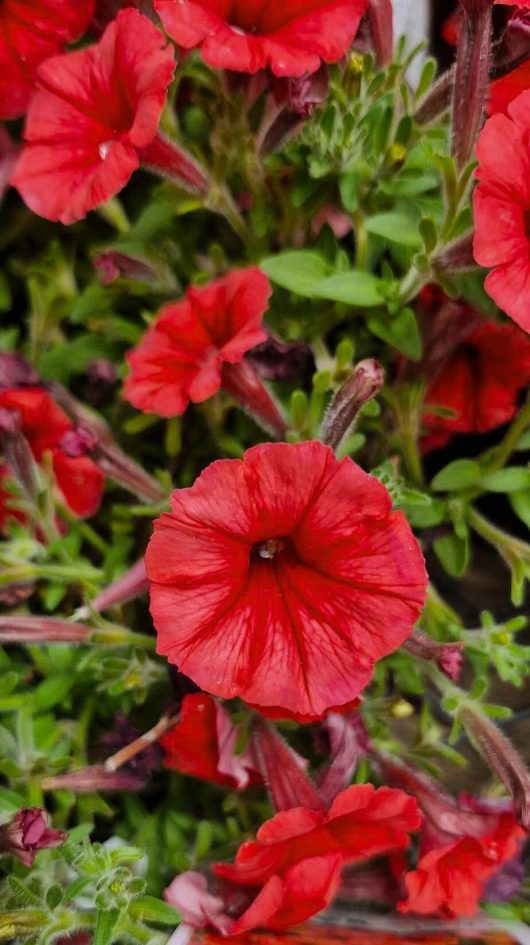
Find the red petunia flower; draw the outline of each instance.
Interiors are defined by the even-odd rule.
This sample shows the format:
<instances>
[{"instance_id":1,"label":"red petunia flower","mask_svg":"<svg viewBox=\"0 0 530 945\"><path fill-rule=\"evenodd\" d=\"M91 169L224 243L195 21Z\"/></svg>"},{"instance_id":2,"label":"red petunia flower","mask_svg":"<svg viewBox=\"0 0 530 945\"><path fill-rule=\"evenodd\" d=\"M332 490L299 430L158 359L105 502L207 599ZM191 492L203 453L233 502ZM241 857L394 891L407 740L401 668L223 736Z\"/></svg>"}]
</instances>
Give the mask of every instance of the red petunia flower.
<instances>
[{"instance_id":1,"label":"red petunia flower","mask_svg":"<svg viewBox=\"0 0 530 945\"><path fill-rule=\"evenodd\" d=\"M62 52L67 44L76 41L85 30L93 14L94 0L2 0L0 7L0 119L13 119L25 113L33 92L37 69L44 61Z\"/></svg>"},{"instance_id":2,"label":"red petunia flower","mask_svg":"<svg viewBox=\"0 0 530 945\"><path fill-rule=\"evenodd\" d=\"M530 342L515 326L486 322L478 327L454 349L428 387L425 398L424 426L429 434L423 439L423 447L426 451L444 446L454 433L486 432L510 421L516 413L518 392L530 383ZM443 415L433 412L432 408L442 408L453 415Z\"/></svg>"},{"instance_id":3,"label":"red petunia flower","mask_svg":"<svg viewBox=\"0 0 530 945\"><path fill-rule=\"evenodd\" d=\"M415 799L400 790L384 787L377 790L370 784L352 786L337 796L328 813L298 807L277 814L259 829L256 840L245 843L240 847L234 864L219 864L214 868L217 875L230 882L254 890L255 898L233 925L229 934L237 934L258 927L282 929L304 921L330 904L339 886L342 867L371 857L406 848L409 843L409 833L419 829L421 816Z\"/></svg>"},{"instance_id":4,"label":"red petunia flower","mask_svg":"<svg viewBox=\"0 0 530 945\"><path fill-rule=\"evenodd\" d=\"M269 66L275 76L297 77L317 71L322 61L330 63L339 61L347 52L357 32L360 21L367 8L367 0L245 0L155 0L155 7L168 34L181 46L187 49L199 48L204 61L212 67L253 74Z\"/></svg>"},{"instance_id":5,"label":"red petunia flower","mask_svg":"<svg viewBox=\"0 0 530 945\"><path fill-rule=\"evenodd\" d=\"M509 104L520 94L530 88L530 59L504 77L492 82L489 93L488 106L488 111L489 115L493 115L497 113L507 113Z\"/></svg>"},{"instance_id":6,"label":"red petunia flower","mask_svg":"<svg viewBox=\"0 0 530 945\"><path fill-rule=\"evenodd\" d=\"M221 389L223 365L240 363L245 353L268 338L262 323L272 289L267 278L257 267L235 270L203 287L190 287L183 300L166 304L138 346L126 356L131 372L125 383L125 398L140 410L168 417L182 414L190 402L203 402Z\"/></svg>"},{"instance_id":7,"label":"red petunia flower","mask_svg":"<svg viewBox=\"0 0 530 945\"><path fill-rule=\"evenodd\" d=\"M530 234L528 222L530 218L530 152L528 148L528 138L530 130L530 90L518 96L508 107L508 115L496 114L487 121L480 135L477 147L479 166L476 173L479 183L474 192L474 215L475 219L474 256L479 265L493 268L485 279L485 289L498 305L526 331L530 331Z\"/></svg>"},{"instance_id":8,"label":"red petunia flower","mask_svg":"<svg viewBox=\"0 0 530 945\"><path fill-rule=\"evenodd\" d=\"M63 411L57 406L47 392L39 387L26 387L0 390L0 407L16 411L20 418L23 433L37 462L41 461L46 452L50 452L56 482L69 508L76 514L83 517L93 515L99 506L104 486L104 475L92 460L84 456L73 458L66 455L61 448L61 441L64 435L73 428L73 424Z\"/></svg>"},{"instance_id":9,"label":"red petunia flower","mask_svg":"<svg viewBox=\"0 0 530 945\"><path fill-rule=\"evenodd\" d=\"M48 60L39 69L36 91L29 108L25 132L26 145L16 166L13 181L27 205L35 212L48 219L68 224L85 216L88 211L105 202L123 188L139 165L142 152L154 142L175 65L174 54L154 25L134 9L125 9L107 28L98 43L85 49Z\"/></svg>"},{"instance_id":10,"label":"red petunia flower","mask_svg":"<svg viewBox=\"0 0 530 945\"><path fill-rule=\"evenodd\" d=\"M158 519L147 551L146 566L151 585L151 610L158 633L158 650L203 688L225 698L239 697L287 717L313 719L322 717L329 709L350 704L371 679L375 661L393 651L408 637L424 602L426 575L421 551L402 513L391 511L391 499L385 487L347 458L339 462L330 449L317 441L294 444L266 444L249 449L242 460L219 460L206 469L191 488L173 492L172 511Z\"/></svg>"},{"instance_id":11,"label":"red petunia flower","mask_svg":"<svg viewBox=\"0 0 530 945\"><path fill-rule=\"evenodd\" d=\"M516 854L524 833L511 814L501 814L494 828L479 837L465 836L447 844L431 849L422 856L416 869L405 876L405 882L408 892L408 899L399 905L400 911L424 914L440 914L446 917L471 916L476 914L485 882Z\"/></svg>"},{"instance_id":12,"label":"red petunia flower","mask_svg":"<svg viewBox=\"0 0 530 945\"><path fill-rule=\"evenodd\" d=\"M250 748L241 753L236 753L238 731L225 708L206 694L191 694L184 697L178 723L161 737L160 743L164 751L164 763L166 767L178 770L182 773L228 787L242 789L250 785L263 782L257 767L257 762Z\"/></svg>"}]
</instances>

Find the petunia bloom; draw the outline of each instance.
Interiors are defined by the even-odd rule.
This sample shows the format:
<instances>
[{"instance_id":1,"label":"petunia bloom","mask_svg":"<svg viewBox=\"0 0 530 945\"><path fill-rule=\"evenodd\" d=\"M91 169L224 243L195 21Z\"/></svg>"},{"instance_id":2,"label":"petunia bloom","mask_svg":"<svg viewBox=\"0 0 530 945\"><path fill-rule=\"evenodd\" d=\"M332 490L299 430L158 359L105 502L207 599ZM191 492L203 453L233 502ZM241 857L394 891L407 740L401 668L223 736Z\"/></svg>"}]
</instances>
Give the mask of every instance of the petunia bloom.
<instances>
[{"instance_id":1,"label":"petunia bloom","mask_svg":"<svg viewBox=\"0 0 530 945\"><path fill-rule=\"evenodd\" d=\"M408 893L408 899L400 905L400 911L424 914L439 914L445 917L471 916L476 914L486 881L500 869L503 863L511 860L517 852L523 833L512 814L499 815L498 821L494 828L477 837L465 836L430 850L420 857L417 869L405 875L405 883Z\"/></svg>"},{"instance_id":2,"label":"petunia bloom","mask_svg":"<svg viewBox=\"0 0 530 945\"><path fill-rule=\"evenodd\" d=\"M385 776L394 784L415 795L424 814L419 860L416 869L406 874L404 880L408 895L407 900L399 904L400 911L424 914L438 914L447 918L461 915L470 916L477 912L479 900L483 898L486 881L501 872L506 864L510 864L520 849L525 832L517 823L509 800L501 800L498 807L462 794L456 801L437 781L390 756L375 751L376 758Z\"/></svg>"},{"instance_id":3,"label":"petunia bloom","mask_svg":"<svg viewBox=\"0 0 530 945\"><path fill-rule=\"evenodd\" d=\"M14 119L25 113L33 92L36 73L41 63L63 51L66 45L78 39L86 29L94 10L94 0L2 0L0 7L0 119Z\"/></svg>"},{"instance_id":4,"label":"petunia bloom","mask_svg":"<svg viewBox=\"0 0 530 945\"><path fill-rule=\"evenodd\" d=\"M240 362L245 353L268 338L262 323L272 289L266 276L256 267L233 271L205 286L189 288L184 299L164 306L138 346L126 356L131 372L125 383L125 396L136 408L166 417L183 414L190 402L202 402L221 389L223 365Z\"/></svg>"},{"instance_id":5,"label":"petunia bloom","mask_svg":"<svg viewBox=\"0 0 530 945\"><path fill-rule=\"evenodd\" d=\"M183 699L178 723L161 737L160 744L164 751L164 763L166 767L178 770L182 773L228 787L242 789L252 784L261 783L262 779L258 769L257 762L250 747L240 754L236 752L238 729L231 721L227 710L214 699L205 694L188 694Z\"/></svg>"},{"instance_id":6,"label":"petunia bloom","mask_svg":"<svg viewBox=\"0 0 530 945\"><path fill-rule=\"evenodd\" d=\"M484 433L510 421L516 413L518 393L530 383L530 342L521 331L512 325L484 322L457 346L443 363L427 388L424 404L424 427L427 432L422 445L427 450L444 446L455 433ZM437 413L435 408L441 408L449 413Z\"/></svg>"},{"instance_id":7,"label":"petunia bloom","mask_svg":"<svg viewBox=\"0 0 530 945\"><path fill-rule=\"evenodd\" d=\"M530 215L530 153L528 149L528 136L530 128L530 91L525 91L508 105L508 114L495 114L487 121L480 135L477 147L479 164L476 175L480 181L474 192L474 215L475 221L474 254L476 261L483 267L493 267L485 281L485 289L497 304L526 331L530 331L530 234L528 222Z\"/></svg>"},{"instance_id":8,"label":"petunia bloom","mask_svg":"<svg viewBox=\"0 0 530 945\"><path fill-rule=\"evenodd\" d=\"M107 28L98 43L87 48L47 60L39 69L36 89L28 113L25 132L26 145L16 166L13 181L27 205L36 213L48 219L67 224L84 217L88 211L104 203L123 188L153 145L175 67L174 52L151 21L133 9L125 9Z\"/></svg>"},{"instance_id":9,"label":"petunia bloom","mask_svg":"<svg viewBox=\"0 0 530 945\"><path fill-rule=\"evenodd\" d=\"M307 720L320 718L331 708L350 706L372 677L375 661L396 649L408 637L424 603L426 576L422 554L402 512L393 512L387 489L348 458L338 462L330 449L318 441L295 444L264 444L248 450L242 460L220 460L206 469L191 488L173 492L172 511L159 517L145 557L151 588L151 610L158 633L158 650L203 688L223 698L238 697L276 714Z\"/></svg>"},{"instance_id":10,"label":"petunia bloom","mask_svg":"<svg viewBox=\"0 0 530 945\"><path fill-rule=\"evenodd\" d=\"M155 7L168 34L181 46L187 49L199 48L204 61L212 67L254 74L268 66L275 76L298 77L316 72L322 62L333 63L341 59L347 52L357 32L360 21L367 8L367 0L291 0L287 3L275 0L164 0L155 0Z\"/></svg>"},{"instance_id":11,"label":"petunia bloom","mask_svg":"<svg viewBox=\"0 0 530 945\"><path fill-rule=\"evenodd\" d=\"M327 813L306 808L296 808L279 813L260 827L255 841L246 842L240 847L234 864L219 864L214 868L217 875L233 884L253 890L254 899L232 926L229 934L237 934L258 927L281 929L300 923L329 905L338 889L343 866L386 853L404 849L409 845L409 833L419 829L421 818L415 799L400 790L385 787L376 789L370 784L352 786L338 795Z\"/></svg>"},{"instance_id":12,"label":"petunia bloom","mask_svg":"<svg viewBox=\"0 0 530 945\"><path fill-rule=\"evenodd\" d=\"M286 424L251 363L243 362L244 355L268 337L262 323L272 289L267 278L256 266L234 271L201 287L190 287L184 299L166 304L139 345L126 356L131 371L125 383L124 393L127 400L139 409L166 417L183 414L190 402L203 402L222 388L240 402L269 429L280 436L285 432Z\"/></svg>"},{"instance_id":13,"label":"petunia bloom","mask_svg":"<svg viewBox=\"0 0 530 945\"><path fill-rule=\"evenodd\" d=\"M20 420L22 432L28 443L36 461L40 462L47 453L51 455L54 477L66 503L75 514L84 517L94 514L100 503L104 485L104 475L92 460L84 456L74 458L67 456L61 447L61 440L73 427L72 422L44 389L36 386L32 387L0 389L0 408L15 412Z\"/></svg>"}]
</instances>

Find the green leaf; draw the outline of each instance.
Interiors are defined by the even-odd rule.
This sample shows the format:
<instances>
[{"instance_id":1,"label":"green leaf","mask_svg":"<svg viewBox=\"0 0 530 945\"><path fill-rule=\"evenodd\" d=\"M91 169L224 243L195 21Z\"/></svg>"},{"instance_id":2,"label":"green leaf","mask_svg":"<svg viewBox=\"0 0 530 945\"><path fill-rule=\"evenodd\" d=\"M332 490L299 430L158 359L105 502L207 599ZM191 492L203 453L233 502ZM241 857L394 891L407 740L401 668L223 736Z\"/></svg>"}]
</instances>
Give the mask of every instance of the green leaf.
<instances>
[{"instance_id":1,"label":"green leaf","mask_svg":"<svg viewBox=\"0 0 530 945\"><path fill-rule=\"evenodd\" d=\"M510 505L517 516L530 528L530 490L526 490L521 492L512 492L509 496Z\"/></svg>"},{"instance_id":2,"label":"green leaf","mask_svg":"<svg viewBox=\"0 0 530 945\"><path fill-rule=\"evenodd\" d=\"M167 903L151 896L142 896L131 903L129 907L129 912L134 918L151 923L162 925L178 925L182 917L174 908Z\"/></svg>"},{"instance_id":3,"label":"green leaf","mask_svg":"<svg viewBox=\"0 0 530 945\"><path fill-rule=\"evenodd\" d=\"M459 459L450 463L441 470L433 479L431 483L431 488L435 491L451 491L468 488L481 482L482 470L478 463L469 459Z\"/></svg>"},{"instance_id":4,"label":"green leaf","mask_svg":"<svg viewBox=\"0 0 530 945\"><path fill-rule=\"evenodd\" d=\"M349 272L337 274L323 280L314 285L312 292L313 297L322 298L359 307L373 307L381 305L383 301L383 296L381 291L382 281L371 274L363 271L353 270Z\"/></svg>"},{"instance_id":5,"label":"green leaf","mask_svg":"<svg viewBox=\"0 0 530 945\"><path fill-rule=\"evenodd\" d=\"M314 287L328 275L330 267L320 254L308 251L288 251L277 255L268 257L260 263L260 268L268 275L272 282L296 294L307 297L312 297L314 293Z\"/></svg>"},{"instance_id":6,"label":"green leaf","mask_svg":"<svg viewBox=\"0 0 530 945\"><path fill-rule=\"evenodd\" d=\"M33 699L35 707L42 710L46 710L58 704L62 703L70 691L76 680L76 676L71 674L69 675L59 675L51 677L45 680L37 686L33 693Z\"/></svg>"},{"instance_id":7,"label":"green leaf","mask_svg":"<svg viewBox=\"0 0 530 945\"><path fill-rule=\"evenodd\" d=\"M469 536L461 537L454 532L449 535L436 540L433 546L436 554L445 571L452 577L461 577L466 571L469 563L470 555L470 547Z\"/></svg>"},{"instance_id":8,"label":"green leaf","mask_svg":"<svg viewBox=\"0 0 530 945\"><path fill-rule=\"evenodd\" d=\"M396 316L370 316L367 321L368 326L371 332L393 346L400 352L412 360L417 361L421 356L421 340L415 315L411 308L405 307Z\"/></svg>"},{"instance_id":9,"label":"green leaf","mask_svg":"<svg viewBox=\"0 0 530 945\"><path fill-rule=\"evenodd\" d=\"M114 933L120 914L119 910L115 909L107 911L98 911L92 941L92 945L110 945L114 940Z\"/></svg>"},{"instance_id":10,"label":"green leaf","mask_svg":"<svg viewBox=\"0 0 530 945\"><path fill-rule=\"evenodd\" d=\"M392 242L415 249L419 248L423 244L418 229L418 224L409 217L404 214L393 212L389 212L375 215L367 218L364 225L367 232L381 237Z\"/></svg>"},{"instance_id":11,"label":"green leaf","mask_svg":"<svg viewBox=\"0 0 530 945\"><path fill-rule=\"evenodd\" d=\"M530 488L530 471L522 467L507 467L494 473L485 476L482 481L482 487L491 492L509 493L518 492Z\"/></svg>"}]
</instances>

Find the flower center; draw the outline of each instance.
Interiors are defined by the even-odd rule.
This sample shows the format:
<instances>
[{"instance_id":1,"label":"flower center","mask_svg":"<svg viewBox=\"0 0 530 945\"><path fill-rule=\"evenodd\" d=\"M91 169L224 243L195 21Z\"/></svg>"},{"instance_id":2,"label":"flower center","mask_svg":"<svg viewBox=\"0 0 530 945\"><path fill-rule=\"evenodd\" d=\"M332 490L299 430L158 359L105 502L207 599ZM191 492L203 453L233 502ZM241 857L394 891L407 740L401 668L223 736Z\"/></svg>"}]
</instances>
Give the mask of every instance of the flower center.
<instances>
[{"instance_id":1,"label":"flower center","mask_svg":"<svg viewBox=\"0 0 530 945\"><path fill-rule=\"evenodd\" d=\"M255 555L264 560L271 560L275 558L277 554L283 550L286 545L286 541L281 538L274 538L259 542L254 544L252 551Z\"/></svg>"},{"instance_id":2,"label":"flower center","mask_svg":"<svg viewBox=\"0 0 530 945\"><path fill-rule=\"evenodd\" d=\"M530 239L530 208L523 213L524 219L524 229L526 237Z\"/></svg>"}]
</instances>

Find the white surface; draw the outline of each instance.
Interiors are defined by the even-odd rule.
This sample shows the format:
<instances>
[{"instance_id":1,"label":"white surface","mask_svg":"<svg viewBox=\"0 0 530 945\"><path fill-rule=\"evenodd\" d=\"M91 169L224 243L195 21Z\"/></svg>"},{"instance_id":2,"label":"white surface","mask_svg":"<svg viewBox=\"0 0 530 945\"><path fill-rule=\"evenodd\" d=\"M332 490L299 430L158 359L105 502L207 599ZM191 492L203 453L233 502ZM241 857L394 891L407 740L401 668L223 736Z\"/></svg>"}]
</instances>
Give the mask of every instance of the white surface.
<instances>
[{"instance_id":1,"label":"white surface","mask_svg":"<svg viewBox=\"0 0 530 945\"><path fill-rule=\"evenodd\" d=\"M396 42L401 35L407 36L407 48L411 49L423 41L427 41L429 37L430 15L430 0L393 0L394 18L394 33ZM413 85L418 80L424 57L420 56L413 63L408 76Z\"/></svg>"}]
</instances>

